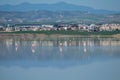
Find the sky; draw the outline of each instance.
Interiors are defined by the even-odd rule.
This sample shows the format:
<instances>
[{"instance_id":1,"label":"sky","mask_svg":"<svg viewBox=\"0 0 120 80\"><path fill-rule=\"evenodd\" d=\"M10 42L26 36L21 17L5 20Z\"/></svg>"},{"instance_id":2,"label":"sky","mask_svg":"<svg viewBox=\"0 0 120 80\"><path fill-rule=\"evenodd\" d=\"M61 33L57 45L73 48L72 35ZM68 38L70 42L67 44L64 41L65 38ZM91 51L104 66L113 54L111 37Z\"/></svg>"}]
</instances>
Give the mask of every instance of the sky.
<instances>
[{"instance_id":1,"label":"sky","mask_svg":"<svg viewBox=\"0 0 120 80\"><path fill-rule=\"evenodd\" d=\"M14 5L19 4L25 2L34 3L38 3L36 4L41 3L46 3L50 4L59 2L63 1L69 3L79 5L81 5L94 8L97 9L102 9L116 11L120 11L120 0L0 0L0 5L7 4L13 4Z\"/></svg>"}]
</instances>

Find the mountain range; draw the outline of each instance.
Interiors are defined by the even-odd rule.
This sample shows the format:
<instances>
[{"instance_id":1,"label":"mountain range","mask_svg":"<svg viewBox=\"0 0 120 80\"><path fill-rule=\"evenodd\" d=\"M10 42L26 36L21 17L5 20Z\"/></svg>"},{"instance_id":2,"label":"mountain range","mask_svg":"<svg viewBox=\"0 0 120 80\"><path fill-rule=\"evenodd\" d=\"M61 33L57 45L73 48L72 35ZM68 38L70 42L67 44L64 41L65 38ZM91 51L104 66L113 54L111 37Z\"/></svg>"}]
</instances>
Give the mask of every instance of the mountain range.
<instances>
[{"instance_id":1,"label":"mountain range","mask_svg":"<svg viewBox=\"0 0 120 80\"><path fill-rule=\"evenodd\" d=\"M12 24L19 23L17 24L32 23L30 24L37 23L41 23L39 24L48 23L78 23L89 24L93 23L97 24L102 23L120 23L120 12L104 10L100 10L88 7L76 5L63 2L56 3L52 4L37 4L25 3L27 2L16 5L10 5L8 4L4 5L0 5L0 24L6 24L10 23Z\"/></svg>"},{"instance_id":2,"label":"mountain range","mask_svg":"<svg viewBox=\"0 0 120 80\"><path fill-rule=\"evenodd\" d=\"M113 11L105 10L96 9L89 7L83 6L72 4L71 4L64 2L60 2L52 4L33 4L26 2L16 5L4 4L6 5L0 5L0 11L24 11L22 12L27 11L35 11L42 10L57 11L85 11L90 13L99 14L112 14L119 13L117 11Z\"/></svg>"}]
</instances>

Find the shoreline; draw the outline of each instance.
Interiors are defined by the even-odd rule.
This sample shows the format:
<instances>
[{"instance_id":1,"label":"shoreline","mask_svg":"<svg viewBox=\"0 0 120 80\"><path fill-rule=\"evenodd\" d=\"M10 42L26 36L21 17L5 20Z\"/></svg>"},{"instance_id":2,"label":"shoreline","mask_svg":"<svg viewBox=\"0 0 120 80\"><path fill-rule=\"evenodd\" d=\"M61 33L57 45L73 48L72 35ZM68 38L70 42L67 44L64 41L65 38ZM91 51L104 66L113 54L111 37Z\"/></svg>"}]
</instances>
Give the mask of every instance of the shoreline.
<instances>
[{"instance_id":1,"label":"shoreline","mask_svg":"<svg viewBox=\"0 0 120 80\"><path fill-rule=\"evenodd\" d=\"M15 38L30 39L48 39L48 38L52 39L53 37L53 39L58 38L70 38L74 37L78 38L76 37L83 38L120 38L120 31L108 31L94 32L87 32L83 31L85 32L77 31L66 31L63 30L59 31L24 31L10 32L0 32L0 39L9 38Z\"/></svg>"},{"instance_id":2,"label":"shoreline","mask_svg":"<svg viewBox=\"0 0 120 80\"><path fill-rule=\"evenodd\" d=\"M39 34L35 33L37 34L27 33L22 33L18 34L12 33L13 34L6 33L2 33L1 35L0 33L0 38L60 38L73 37L79 37L83 38L81 37L92 38L120 38L120 34L106 35L74 35L60 34L49 34L51 35L43 34Z\"/></svg>"}]
</instances>

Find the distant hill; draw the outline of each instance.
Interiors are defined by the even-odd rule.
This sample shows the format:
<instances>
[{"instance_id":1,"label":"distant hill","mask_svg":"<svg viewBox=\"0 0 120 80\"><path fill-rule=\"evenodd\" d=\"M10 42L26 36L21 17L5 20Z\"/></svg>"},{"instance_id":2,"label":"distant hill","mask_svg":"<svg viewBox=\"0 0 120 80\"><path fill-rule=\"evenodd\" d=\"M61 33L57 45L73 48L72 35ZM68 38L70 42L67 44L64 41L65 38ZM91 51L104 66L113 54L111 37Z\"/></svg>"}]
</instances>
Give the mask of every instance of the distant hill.
<instances>
[{"instance_id":1,"label":"distant hill","mask_svg":"<svg viewBox=\"0 0 120 80\"><path fill-rule=\"evenodd\" d=\"M120 23L120 14L109 14L105 15L99 14L95 14L83 11L53 11L42 10L38 11L28 11L24 12L18 11L0 11L0 24L4 24L11 23L13 24L18 23L22 24L25 23L50 23L54 24L52 23L78 23L89 24L93 23L97 24L104 23Z\"/></svg>"},{"instance_id":2,"label":"distant hill","mask_svg":"<svg viewBox=\"0 0 120 80\"><path fill-rule=\"evenodd\" d=\"M63 2L56 3L52 4L33 4L25 2L17 5L10 5L8 4L4 5L0 5L0 11L24 11L22 12L27 11L37 11L42 10L57 11L83 11L96 14L112 14L119 13L115 11L101 10L95 9L88 7L77 5L67 3Z\"/></svg>"}]
</instances>

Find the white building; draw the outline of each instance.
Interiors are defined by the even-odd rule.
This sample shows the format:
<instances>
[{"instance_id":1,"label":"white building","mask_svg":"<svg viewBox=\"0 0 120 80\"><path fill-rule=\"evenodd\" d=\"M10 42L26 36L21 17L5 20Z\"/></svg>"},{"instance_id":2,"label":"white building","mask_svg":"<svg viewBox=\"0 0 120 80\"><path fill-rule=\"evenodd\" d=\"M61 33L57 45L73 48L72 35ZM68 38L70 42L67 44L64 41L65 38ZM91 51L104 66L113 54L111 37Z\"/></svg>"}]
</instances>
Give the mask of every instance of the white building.
<instances>
[{"instance_id":1,"label":"white building","mask_svg":"<svg viewBox=\"0 0 120 80\"><path fill-rule=\"evenodd\" d=\"M42 25L41 27L53 28L55 26L51 25Z\"/></svg>"}]
</instances>

